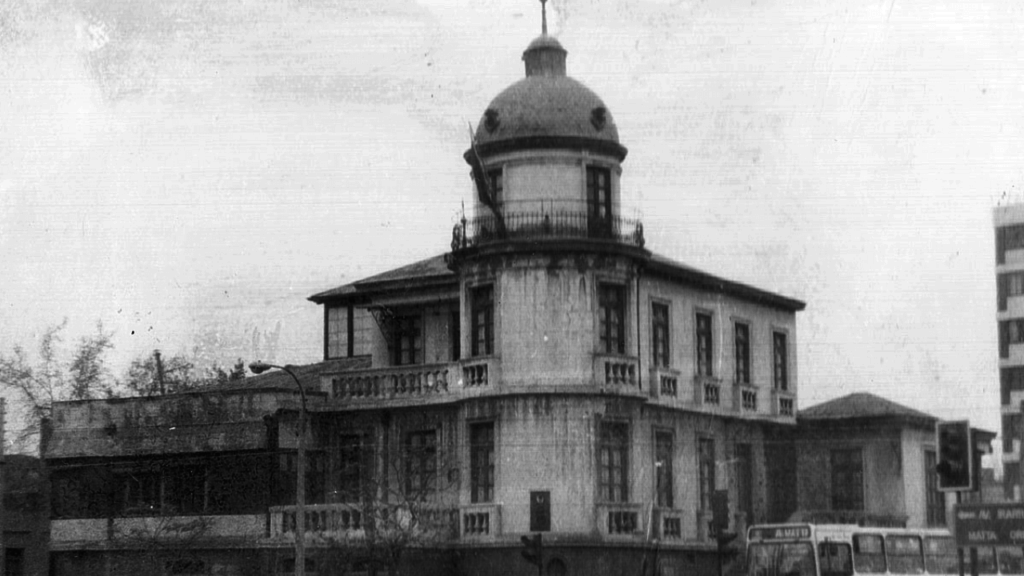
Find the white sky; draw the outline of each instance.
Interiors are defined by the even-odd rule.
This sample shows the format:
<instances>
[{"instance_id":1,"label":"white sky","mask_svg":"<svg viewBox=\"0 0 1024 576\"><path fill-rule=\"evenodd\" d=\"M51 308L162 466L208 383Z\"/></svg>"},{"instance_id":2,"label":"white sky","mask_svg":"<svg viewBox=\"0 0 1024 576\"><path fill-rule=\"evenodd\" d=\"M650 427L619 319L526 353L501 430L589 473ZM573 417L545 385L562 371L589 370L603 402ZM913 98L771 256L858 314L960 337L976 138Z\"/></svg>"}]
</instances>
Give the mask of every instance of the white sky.
<instances>
[{"instance_id":1,"label":"white sky","mask_svg":"<svg viewBox=\"0 0 1024 576\"><path fill-rule=\"evenodd\" d=\"M89 331L98 318L116 332L115 370L120 373L127 359L158 347L172 354L213 333L225 351L224 363L237 356L296 363L320 359L322 330L318 308L304 299L317 291L445 251L462 201L474 194L462 153L468 145L467 122L475 124L493 96L524 75L520 53L539 32L539 3L533 0L231 0L0 2L0 347L7 352L16 342L34 348L42 328L69 316L71 337ZM550 28L569 52L568 73L596 91L610 108L628 152L623 175L624 204L640 212L651 249L711 272L805 300L809 308L798 316L798 355L802 407L855 391L870 391L944 418L971 418L973 425L999 430L992 207L1024 188L1024 5L1017 0L899 0L848 2L825 0L550 0ZM266 335L280 329L279 345L268 345Z\"/></svg>"}]
</instances>

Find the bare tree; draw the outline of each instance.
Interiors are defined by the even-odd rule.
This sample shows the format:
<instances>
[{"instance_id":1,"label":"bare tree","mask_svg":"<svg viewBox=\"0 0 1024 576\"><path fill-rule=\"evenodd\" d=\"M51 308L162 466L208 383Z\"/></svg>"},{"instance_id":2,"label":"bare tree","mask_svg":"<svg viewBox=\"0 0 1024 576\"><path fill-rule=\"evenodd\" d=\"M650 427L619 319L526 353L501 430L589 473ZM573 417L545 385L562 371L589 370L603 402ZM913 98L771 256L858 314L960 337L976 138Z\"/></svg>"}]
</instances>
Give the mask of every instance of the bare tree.
<instances>
[{"instance_id":1,"label":"bare tree","mask_svg":"<svg viewBox=\"0 0 1024 576\"><path fill-rule=\"evenodd\" d=\"M95 333L81 337L75 349L68 355L63 348L63 333L69 322L65 318L61 323L49 326L42 335L37 352L38 359L34 364L25 349L16 345L9 354L0 352L0 389L16 393L21 401L18 417L23 421L23 428L15 437L15 445L25 449L39 434L41 420L50 417L53 403L65 400L83 400L114 395L114 384L106 365L105 355L112 347L112 333L105 330L101 322L97 322Z\"/></svg>"},{"instance_id":2,"label":"bare tree","mask_svg":"<svg viewBox=\"0 0 1024 576\"><path fill-rule=\"evenodd\" d=\"M344 526L323 526L310 549L317 561L320 575L344 575L352 564L363 565L371 574L383 572L391 576L400 576L401 559L411 549L434 549L458 536L457 492L458 488L458 465L431 445L407 446L396 454L384 455L383 474L368 474L346 468L363 464L356 460L350 460L335 468L336 477L360 478L360 486L349 494L357 496L358 501L349 504Z\"/></svg>"}]
</instances>

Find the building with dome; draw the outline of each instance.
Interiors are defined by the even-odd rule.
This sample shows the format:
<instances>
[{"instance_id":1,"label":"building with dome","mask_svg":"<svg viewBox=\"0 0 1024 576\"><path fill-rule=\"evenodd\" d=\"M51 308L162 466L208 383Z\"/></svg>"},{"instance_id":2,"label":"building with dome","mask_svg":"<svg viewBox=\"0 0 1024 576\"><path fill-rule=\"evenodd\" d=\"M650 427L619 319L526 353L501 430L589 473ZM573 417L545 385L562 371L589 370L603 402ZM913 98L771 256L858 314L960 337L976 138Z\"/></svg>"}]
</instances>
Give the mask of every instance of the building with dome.
<instances>
[{"instance_id":1,"label":"building with dome","mask_svg":"<svg viewBox=\"0 0 1024 576\"><path fill-rule=\"evenodd\" d=\"M567 50L545 33L523 52L526 76L496 96L483 112L466 158L478 189L471 213L452 230L450 251L310 296L323 310L324 357L321 363L271 373L190 394L56 405L42 445L54 486L53 573L294 574L297 525L306 525L301 540L306 574L370 573L397 564L405 574L529 575L538 569L524 558L522 537L540 535L544 574L718 574L716 533L742 533L747 523L780 520L794 507L792 450L765 441L776 430L795 426L798 388L795 316L803 302L714 275L652 253L639 220L628 218L622 175L626 153L611 111L593 91L567 75ZM305 505L296 506L296 470L301 439L306 462ZM308 413L307 433L298 434L303 405ZM728 502L728 511L715 517L712 502Z\"/></svg>"}]
</instances>

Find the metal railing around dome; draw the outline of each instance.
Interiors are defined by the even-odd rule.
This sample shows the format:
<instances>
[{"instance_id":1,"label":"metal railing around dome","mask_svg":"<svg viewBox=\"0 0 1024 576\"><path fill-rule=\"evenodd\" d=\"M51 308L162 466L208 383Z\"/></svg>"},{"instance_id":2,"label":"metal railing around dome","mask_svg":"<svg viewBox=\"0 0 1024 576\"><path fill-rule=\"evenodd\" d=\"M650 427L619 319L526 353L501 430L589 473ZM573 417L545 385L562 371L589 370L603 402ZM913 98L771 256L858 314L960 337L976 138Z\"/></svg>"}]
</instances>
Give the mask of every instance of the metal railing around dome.
<instances>
[{"instance_id":1,"label":"metal railing around dome","mask_svg":"<svg viewBox=\"0 0 1024 576\"><path fill-rule=\"evenodd\" d=\"M552 205L546 202L524 202L511 206L500 206L498 214L491 213L486 207L482 209L488 213L469 219L464 218L455 225L453 232L452 249L456 250L509 240L572 239L585 239L608 240L643 247L645 243L642 224L639 219L597 214L585 205L575 204Z\"/></svg>"}]
</instances>

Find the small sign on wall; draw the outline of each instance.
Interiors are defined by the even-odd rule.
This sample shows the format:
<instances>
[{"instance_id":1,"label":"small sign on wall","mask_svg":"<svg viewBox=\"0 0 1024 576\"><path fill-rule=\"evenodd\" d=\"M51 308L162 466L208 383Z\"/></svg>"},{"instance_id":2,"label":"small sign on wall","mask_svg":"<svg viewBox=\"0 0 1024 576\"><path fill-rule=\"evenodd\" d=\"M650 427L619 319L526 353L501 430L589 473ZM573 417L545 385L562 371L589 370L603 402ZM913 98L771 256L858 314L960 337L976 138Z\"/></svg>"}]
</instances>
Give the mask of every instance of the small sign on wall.
<instances>
[{"instance_id":1,"label":"small sign on wall","mask_svg":"<svg viewBox=\"0 0 1024 576\"><path fill-rule=\"evenodd\" d=\"M550 495L550 491L530 491L530 532L543 532L551 530Z\"/></svg>"}]
</instances>

